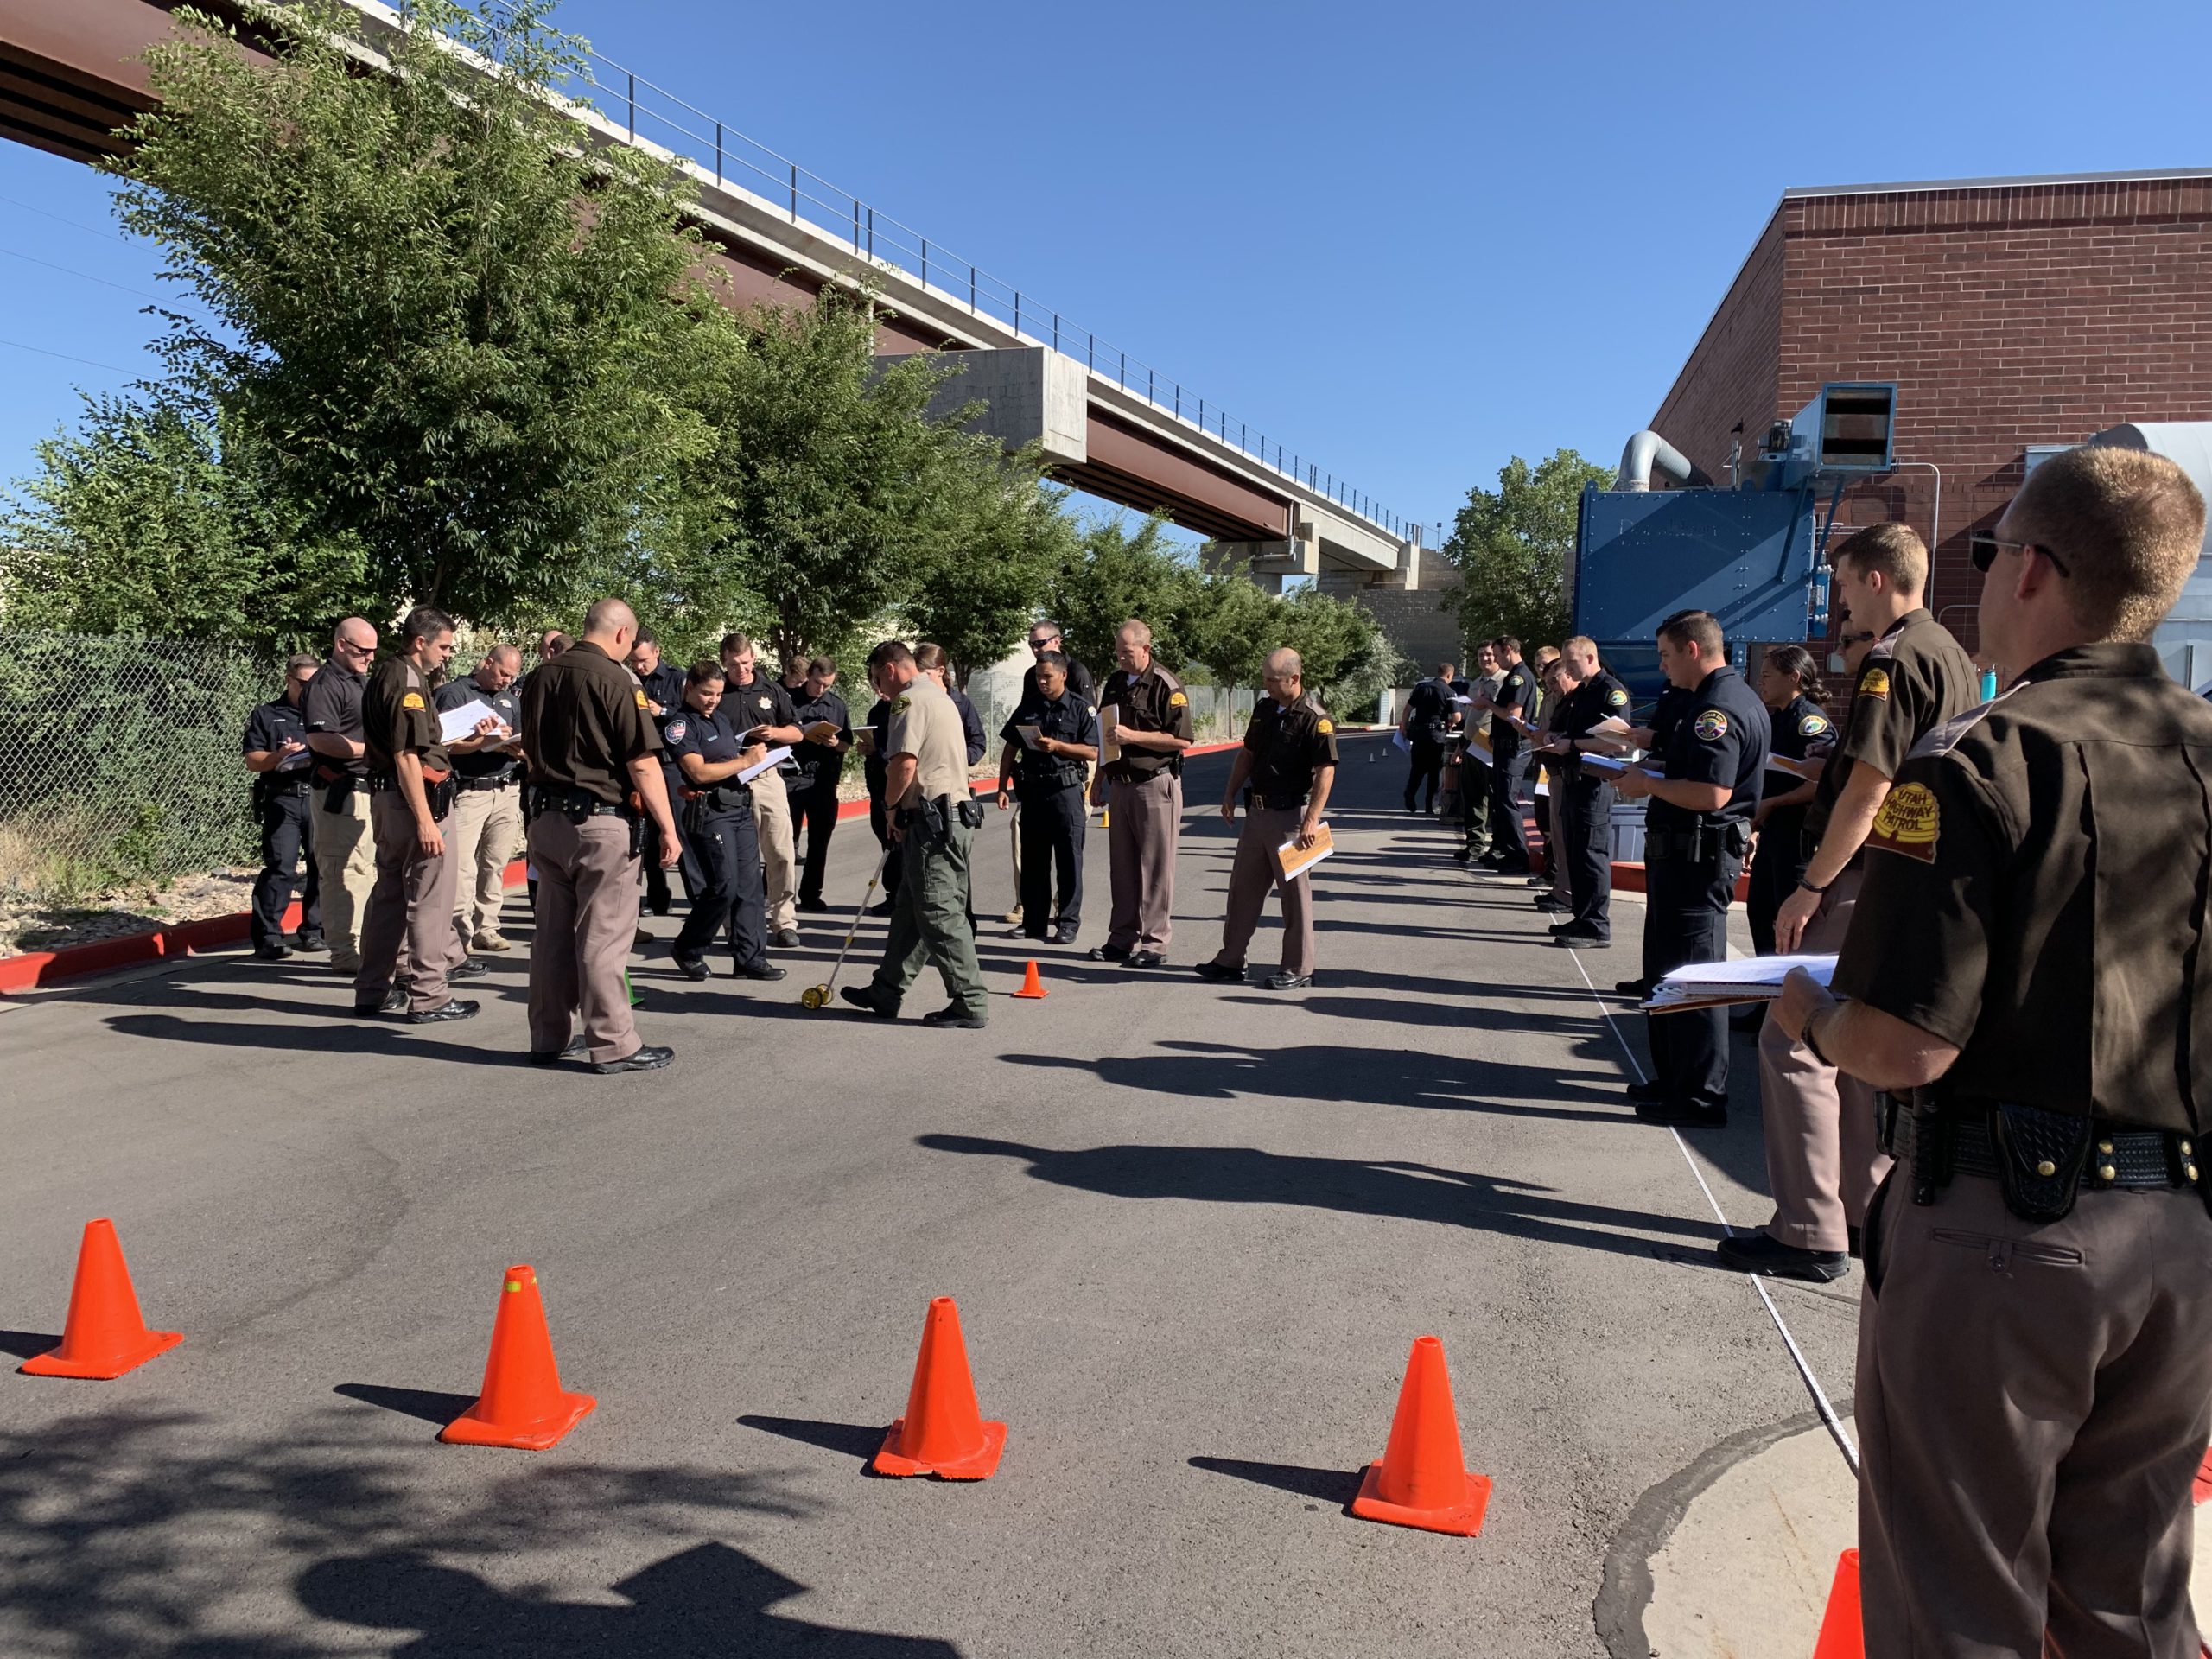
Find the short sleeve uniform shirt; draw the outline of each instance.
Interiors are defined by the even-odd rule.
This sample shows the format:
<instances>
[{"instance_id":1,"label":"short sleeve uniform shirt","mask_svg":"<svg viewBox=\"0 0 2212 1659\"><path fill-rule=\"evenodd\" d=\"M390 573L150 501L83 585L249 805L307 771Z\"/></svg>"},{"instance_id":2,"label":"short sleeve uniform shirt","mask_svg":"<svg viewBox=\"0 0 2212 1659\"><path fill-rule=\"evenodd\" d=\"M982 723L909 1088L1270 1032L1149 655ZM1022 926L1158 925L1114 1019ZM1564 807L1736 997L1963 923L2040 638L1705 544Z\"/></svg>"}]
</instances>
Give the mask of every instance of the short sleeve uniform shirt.
<instances>
[{"instance_id":1,"label":"short sleeve uniform shirt","mask_svg":"<svg viewBox=\"0 0 2212 1659\"><path fill-rule=\"evenodd\" d=\"M440 722L423 676L403 657L387 658L372 675L362 700L362 734L372 777L392 773L397 755L409 752L417 755L424 772L442 779L450 772L450 760L440 737Z\"/></svg>"},{"instance_id":2,"label":"short sleeve uniform shirt","mask_svg":"<svg viewBox=\"0 0 2212 1659\"><path fill-rule=\"evenodd\" d=\"M1003 741L1015 747L1017 781L1026 787L1057 787L1080 780L1084 763L1027 747L1018 731L1021 726L1036 726L1041 737L1096 748L1100 738L1099 723L1094 708L1069 688L1056 700L1048 700L1039 691L1028 696L1001 729Z\"/></svg>"},{"instance_id":3,"label":"short sleeve uniform shirt","mask_svg":"<svg viewBox=\"0 0 2212 1659\"><path fill-rule=\"evenodd\" d=\"M918 674L901 695L891 701L886 755L912 754L917 762L916 791L920 799L964 798L969 794L965 740L959 714L946 692L928 674Z\"/></svg>"},{"instance_id":4,"label":"short sleeve uniform shirt","mask_svg":"<svg viewBox=\"0 0 2212 1659\"><path fill-rule=\"evenodd\" d=\"M1717 814L1699 814L1653 797L1647 810L1647 823L1650 827L1682 830L1703 822L1748 822L1758 807L1771 731L1768 711L1733 668L1724 665L1713 671L1681 703L1681 715L1672 727L1664 753L1666 778L1727 786L1731 794Z\"/></svg>"},{"instance_id":5,"label":"short sleeve uniform shirt","mask_svg":"<svg viewBox=\"0 0 2212 1659\"><path fill-rule=\"evenodd\" d=\"M582 791L610 805L626 800L632 788L626 767L631 761L658 753L663 747L641 683L627 667L613 660L597 645L588 641L573 645L532 672L523 696L523 734L534 785Z\"/></svg>"},{"instance_id":6,"label":"short sleeve uniform shirt","mask_svg":"<svg viewBox=\"0 0 2212 1659\"><path fill-rule=\"evenodd\" d=\"M1109 677L1099 700L1101 707L1114 707L1118 724L1133 730L1166 732L1189 741L1194 734L1188 694L1179 679L1154 660L1135 676L1118 668ZM1151 749L1123 748L1119 760L1103 769L1110 782L1135 782L1167 770L1179 772L1179 756Z\"/></svg>"},{"instance_id":7,"label":"short sleeve uniform shirt","mask_svg":"<svg viewBox=\"0 0 2212 1659\"><path fill-rule=\"evenodd\" d=\"M1249 780L1255 799L1276 809L1303 804L1311 794L1315 775L1323 767L1333 767L1338 760L1333 724L1316 700L1305 696L1287 709L1271 696L1257 704L1243 738L1243 747L1254 758Z\"/></svg>"},{"instance_id":8,"label":"short sleeve uniform shirt","mask_svg":"<svg viewBox=\"0 0 2212 1659\"><path fill-rule=\"evenodd\" d=\"M277 753L287 740L304 744L307 729L302 710L282 697L257 706L250 717L243 734L242 753ZM289 780L308 772L316 757L304 747L260 776Z\"/></svg>"},{"instance_id":9,"label":"short sleeve uniform shirt","mask_svg":"<svg viewBox=\"0 0 2212 1659\"><path fill-rule=\"evenodd\" d=\"M308 731L344 737L354 742L363 742L362 702L367 677L333 660L327 660L308 683L302 699L302 712ZM365 760L340 760L329 756L317 756L319 765L357 776L365 775L369 768Z\"/></svg>"},{"instance_id":10,"label":"short sleeve uniform shirt","mask_svg":"<svg viewBox=\"0 0 2212 1659\"><path fill-rule=\"evenodd\" d=\"M1872 646L1860 665L1835 744L1808 814L1807 829L1816 836L1825 830L1834 804L1857 765L1863 762L1892 779L1917 741L1929 731L1979 702L1980 674L1951 635L1924 609L1915 609Z\"/></svg>"},{"instance_id":11,"label":"short sleeve uniform shirt","mask_svg":"<svg viewBox=\"0 0 2212 1659\"><path fill-rule=\"evenodd\" d=\"M517 686L512 683L505 690L495 693L484 690L471 676L444 683L433 695L433 706L441 715L480 699L513 731L520 730L520 707ZM488 749L453 755L451 763L456 774L464 778L505 779L518 771L519 759L512 749Z\"/></svg>"}]
</instances>

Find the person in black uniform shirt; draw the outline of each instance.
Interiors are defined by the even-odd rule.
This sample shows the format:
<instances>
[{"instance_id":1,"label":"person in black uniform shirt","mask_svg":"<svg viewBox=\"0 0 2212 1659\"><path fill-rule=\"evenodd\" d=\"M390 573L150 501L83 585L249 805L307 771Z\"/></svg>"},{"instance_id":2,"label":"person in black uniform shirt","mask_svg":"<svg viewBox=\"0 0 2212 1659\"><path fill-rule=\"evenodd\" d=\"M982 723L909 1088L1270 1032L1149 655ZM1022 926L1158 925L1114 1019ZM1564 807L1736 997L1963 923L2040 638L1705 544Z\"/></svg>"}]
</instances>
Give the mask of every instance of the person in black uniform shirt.
<instances>
[{"instance_id":1,"label":"person in black uniform shirt","mask_svg":"<svg viewBox=\"0 0 2212 1659\"><path fill-rule=\"evenodd\" d=\"M2191 1600L2192 1486L2212 1428L2212 1165L2201 1141L2212 1128L2212 709L2169 679L2152 639L2200 562L2203 499L2173 461L2143 451L2088 445L2038 465L1974 556L1982 571L1978 641L2009 689L1929 731L1898 766L1865 844L1864 883L1828 991L1793 973L1773 1016L1788 1033L1891 1096L1884 1114L1896 1160L1866 1213L1855 1407L1863 1449L1858 1506L1865 1652L1943 1659L2038 1654L2180 1659L2200 1651Z\"/></svg>"},{"instance_id":2,"label":"person in black uniform shirt","mask_svg":"<svg viewBox=\"0 0 2212 1659\"><path fill-rule=\"evenodd\" d=\"M1561 673L1577 682L1555 715L1556 749L1563 756L1558 782L1562 861L1568 875L1572 911L1568 918L1551 930L1556 942L1571 949L1610 944L1611 819L1615 794L1611 771L1583 763L1581 755L1616 752L1622 745L1592 734L1594 728L1610 719L1626 724L1630 696L1623 683L1600 664L1594 640L1576 635L1562 645Z\"/></svg>"},{"instance_id":3,"label":"person in black uniform shirt","mask_svg":"<svg viewBox=\"0 0 2212 1659\"><path fill-rule=\"evenodd\" d=\"M1492 715L1489 735L1493 759L1490 774L1491 849L1475 862L1477 867L1505 875L1527 875L1531 869L1516 790L1522 734L1511 721L1529 719L1538 696L1534 671L1522 660L1518 639L1502 636L1491 641L1503 676L1495 699L1478 699L1472 708Z\"/></svg>"},{"instance_id":4,"label":"person in black uniform shirt","mask_svg":"<svg viewBox=\"0 0 2212 1659\"><path fill-rule=\"evenodd\" d=\"M289 658L283 696L255 708L242 737L245 763L253 776L252 801L260 830L263 868L253 886L251 930L256 957L280 961L291 954L284 940L283 917L292 899L302 861L305 867L299 935L302 949L312 949L321 939L318 875L313 854L311 804L315 755L306 744L306 728L301 706L306 687L322 664L311 652Z\"/></svg>"},{"instance_id":5,"label":"person in black uniform shirt","mask_svg":"<svg viewBox=\"0 0 2212 1659\"><path fill-rule=\"evenodd\" d=\"M1049 652L1059 653L1066 662L1065 680L1068 691L1082 702L1096 709L1097 703L1096 679L1090 670L1067 652L1058 623L1049 619L1038 620L1029 630L1027 643L1035 658ZM1038 690L1038 677L1034 662L1024 673L1020 693L1024 701L1031 697Z\"/></svg>"},{"instance_id":6,"label":"person in black uniform shirt","mask_svg":"<svg viewBox=\"0 0 2212 1659\"><path fill-rule=\"evenodd\" d=\"M1406 811L1428 814L1436 811L1446 743L1460 721L1459 708L1453 699L1454 664L1440 663L1435 677L1421 681L1410 691L1401 729L1410 745L1410 763L1403 798Z\"/></svg>"},{"instance_id":7,"label":"person in black uniform shirt","mask_svg":"<svg viewBox=\"0 0 2212 1659\"><path fill-rule=\"evenodd\" d=\"M760 774L753 783L753 804L764 865L770 942L778 948L795 948L800 942L796 928L797 868L788 779L796 771L795 764L787 757L778 767ZM791 747L803 741L791 696L780 682L760 671L755 641L733 632L721 641L720 658L726 675L725 709L738 732L772 747Z\"/></svg>"},{"instance_id":8,"label":"person in black uniform shirt","mask_svg":"<svg viewBox=\"0 0 2212 1659\"><path fill-rule=\"evenodd\" d=\"M684 879L691 895L691 909L672 947L672 959L688 979L704 980L709 972L702 954L726 924L735 976L760 981L781 980L786 971L768 963L764 881L751 789L737 775L766 758L766 743L746 744L722 709L727 680L718 662L702 660L689 671L683 701L662 725L662 734L682 779L678 823L683 847Z\"/></svg>"},{"instance_id":9,"label":"person in black uniform shirt","mask_svg":"<svg viewBox=\"0 0 2212 1659\"><path fill-rule=\"evenodd\" d=\"M1783 899L1796 888L1810 852L1803 844L1807 810L1816 790L1814 779L1770 768L1764 780L1763 798L1753 823L1758 833L1749 883L1747 916L1756 954L1769 955L1776 951L1775 918ZM1806 647L1788 644L1768 651L1760 670L1759 693L1770 712L1772 754L1815 766L1834 741L1835 730L1823 708L1820 665ZM1752 1030L1764 1018L1764 1009L1754 1007Z\"/></svg>"},{"instance_id":10,"label":"person in black uniform shirt","mask_svg":"<svg viewBox=\"0 0 2212 1659\"><path fill-rule=\"evenodd\" d=\"M1067 659L1057 651L1041 652L1033 671L1037 686L1005 724L997 801L1001 811L1018 796L1021 804L1020 902L1026 937L1065 944L1077 942L1082 898L1082 866L1088 814L1084 794L1088 764L1096 760L1100 734L1096 709L1069 689ZM1056 873L1059 900L1056 910L1052 901Z\"/></svg>"},{"instance_id":11,"label":"person in black uniform shirt","mask_svg":"<svg viewBox=\"0 0 2212 1659\"><path fill-rule=\"evenodd\" d=\"M683 670L664 661L655 634L641 627L626 660L647 695L648 712L661 728L683 709L686 680ZM656 916L668 916L672 907L672 895L658 845L658 832L649 818L642 861L645 886L645 906Z\"/></svg>"},{"instance_id":12,"label":"person in black uniform shirt","mask_svg":"<svg viewBox=\"0 0 2212 1659\"><path fill-rule=\"evenodd\" d=\"M964 691L952 682L944 648L931 642L920 642L912 650L917 667L931 677L946 693L960 714L969 766L973 766L982 760L987 748L987 739L978 710Z\"/></svg>"},{"instance_id":13,"label":"person in black uniform shirt","mask_svg":"<svg viewBox=\"0 0 2212 1659\"><path fill-rule=\"evenodd\" d=\"M842 697L834 689L838 672L832 658L817 655L806 663L801 689L795 699L796 723L810 736L792 752L798 771L789 787L795 841L803 830L806 836L796 906L802 913L828 911L823 893L827 853L839 811L838 791L846 754L854 746L849 712Z\"/></svg>"},{"instance_id":14,"label":"person in black uniform shirt","mask_svg":"<svg viewBox=\"0 0 2212 1659\"><path fill-rule=\"evenodd\" d=\"M1708 613L1678 613L1657 634L1661 664L1670 683L1691 693L1669 734L1662 779L1632 768L1615 785L1623 798L1649 798L1646 836L1647 905L1643 965L1648 982L1685 963L1722 960L1726 955L1726 918L1749 842L1770 733L1767 709L1727 662L1720 625ZM1649 1084L1631 1089L1639 1117L1658 1123L1717 1127L1726 1123L1729 1054L1726 1011L1715 1007L1648 1015L1648 1035L1656 1075Z\"/></svg>"},{"instance_id":15,"label":"person in black uniform shirt","mask_svg":"<svg viewBox=\"0 0 2212 1659\"><path fill-rule=\"evenodd\" d=\"M1318 699L1305 694L1301 658L1287 646L1269 654L1263 672L1268 696L1256 705L1227 781L1220 810L1224 823L1234 823L1240 791L1247 810L1230 878L1222 943L1216 957L1194 965L1194 972L1207 981L1242 982L1246 974L1246 954L1270 886L1281 892L1284 916L1284 939L1280 969L1262 982L1270 990L1300 989L1313 985L1315 959L1310 870L1283 880L1277 850L1294 842L1300 850L1312 847L1320 830L1338 759L1333 725Z\"/></svg>"},{"instance_id":16,"label":"person in black uniform shirt","mask_svg":"<svg viewBox=\"0 0 2212 1659\"><path fill-rule=\"evenodd\" d=\"M884 852L880 879L884 897L870 908L869 914L888 917L893 911L901 874L901 861L893 854L889 810L884 798L888 769L885 748L893 700L881 696L871 670L870 690L880 693L868 716L868 741L863 754L863 773L868 796L871 830Z\"/></svg>"}]
</instances>

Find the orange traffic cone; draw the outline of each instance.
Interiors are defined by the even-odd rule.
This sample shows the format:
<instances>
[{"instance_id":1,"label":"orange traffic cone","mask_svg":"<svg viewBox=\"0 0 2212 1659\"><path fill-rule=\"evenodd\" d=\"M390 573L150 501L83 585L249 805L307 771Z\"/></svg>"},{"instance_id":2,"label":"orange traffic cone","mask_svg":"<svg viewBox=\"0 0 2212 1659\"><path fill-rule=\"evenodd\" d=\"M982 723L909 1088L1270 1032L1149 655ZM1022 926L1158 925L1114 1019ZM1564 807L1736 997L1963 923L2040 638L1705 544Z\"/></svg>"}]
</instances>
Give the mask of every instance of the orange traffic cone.
<instances>
[{"instance_id":1,"label":"orange traffic cone","mask_svg":"<svg viewBox=\"0 0 2212 1659\"><path fill-rule=\"evenodd\" d=\"M480 1399L465 1414L442 1430L437 1439L445 1443L543 1450L556 1445L596 1405L594 1396L563 1391L534 1268L524 1264L506 1269Z\"/></svg>"},{"instance_id":2,"label":"orange traffic cone","mask_svg":"<svg viewBox=\"0 0 2212 1659\"><path fill-rule=\"evenodd\" d=\"M1859 1550L1851 1548L1840 1554L1831 1592L1812 1659L1865 1659Z\"/></svg>"},{"instance_id":3,"label":"orange traffic cone","mask_svg":"<svg viewBox=\"0 0 2212 1659\"><path fill-rule=\"evenodd\" d=\"M1464 1536L1478 1535L1492 1485L1489 1478L1466 1471L1442 1345L1434 1336L1422 1336L1414 1341L1382 1460L1369 1465L1351 1508L1356 1516Z\"/></svg>"},{"instance_id":4,"label":"orange traffic cone","mask_svg":"<svg viewBox=\"0 0 2212 1659\"><path fill-rule=\"evenodd\" d=\"M1026 975L1022 986L1012 995L1018 998L1031 999L1042 999L1049 994L1042 984L1037 962L1030 958L1027 963Z\"/></svg>"},{"instance_id":5,"label":"orange traffic cone","mask_svg":"<svg viewBox=\"0 0 2212 1659\"><path fill-rule=\"evenodd\" d=\"M62 1340L56 1349L29 1359L19 1369L22 1374L104 1380L117 1378L182 1341L181 1333L154 1332L146 1328L111 1219L98 1218L87 1223L84 1230Z\"/></svg>"},{"instance_id":6,"label":"orange traffic cone","mask_svg":"<svg viewBox=\"0 0 2212 1659\"><path fill-rule=\"evenodd\" d=\"M893 1423L870 1467L878 1474L899 1478L931 1473L946 1479L981 1480L994 1473L1001 1457L1007 1431L1006 1423L982 1421L954 1298L937 1297L930 1305L905 1414Z\"/></svg>"}]
</instances>

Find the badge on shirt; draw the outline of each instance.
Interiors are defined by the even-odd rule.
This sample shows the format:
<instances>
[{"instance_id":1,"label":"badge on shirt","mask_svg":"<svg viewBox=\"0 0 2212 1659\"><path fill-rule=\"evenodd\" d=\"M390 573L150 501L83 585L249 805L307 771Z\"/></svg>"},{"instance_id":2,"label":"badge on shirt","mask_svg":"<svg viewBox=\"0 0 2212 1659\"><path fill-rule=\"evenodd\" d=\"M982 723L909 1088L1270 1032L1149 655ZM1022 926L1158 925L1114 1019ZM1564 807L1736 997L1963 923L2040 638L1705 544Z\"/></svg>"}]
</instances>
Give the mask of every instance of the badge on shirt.
<instances>
[{"instance_id":1,"label":"badge on shirt","mask_svg":"<svg viewBox=\"0 0 2212 1659\"><path fill-rule=\"evenodd\" d=\"M401 706L404 710L418 711L425 708L424 699L418 692L408 691L403 696Z\"/></svg>"},{"instance_id":2,"label":"badge on shirt","mask_svg":"<svg viewBox=\"0 0 2212 1659\"><path fill-rule=\"evenodd\" d=\"M1925 785L1909 783L1892 789L1885 799L1866 844L1930 863L1935 862L1940 831L1940 806L1935 793Z\"/></svg>"},{"instance_id":3,"label":"badge on shirt","mask_svg":"<svg viewBox=\"0 0 2212 1659\"><path fill-rule=\"evenodd\" d=\"M1316 729L1318 734L1325 735L1332 734L1334 730L1332 721L1325 716L1318 721Z\"/></svg>"},{"instance_id":4,"label":"badge on shirt","mask_svg":"<svg viewBox=\"0 0 2212 1659\"><path fill-rule=\"evenodd\" d=\"M1704 710L1698 715L1693 728L1696 736L1707 742L1716 742L1726 735L1730 727L1727 717L1723 710L1710 708Z\"/></svg>"},{"instance_id":5,"label":"badge on shirt","mask_svg":"<svg viewBox=\"0 0 2212 1659\"><path fill-rule=\"evenodd\" d=\"M1179 708L1187 706L1189 699L1185 692L1179 690L1172 693L1168 701L1170 707Z\"/></svg>"},{"instance_id":6,"label":"badge on shirt","mask_svg":"<svg viewBox=\"0 0 2212 1659\"><path fill-rule=\"evenodd\" d=\"M633 693L637 707L642 710L647 709L649 706L648 699L642 689L634 689Z\"/></svg>"},{"instance_id":7,"label":"badge on shirt","mask_svg":"<svg viewBox=\"0 0 2212 1659\"><path fill-rule=\"evenodd\" d=\"M669 721L664 734L671 743L682 741L688 728L686 721L680 717Z\"/></svg>"},{"instance_id":8,"label":"badge on shirt","mask_svg":"<svg viewBox=\"0 0 2212 1659\"><path fill-rule=\"evenodd\" d=\"M1866 696L1887 698L1891 692L1891 681L1885 671L1878 667L1870 667L1865 672L1858 688L1859 694Z\"/></svg>"},{"instance_id":9,"label":"badge on shirt","mask_svg":"<svg viewBox=\"0 0 2212 1659\"><path fill-rule=\"evenodd\" d=\"M772 699L768 696L764 695L757 699L757 706L764 711L772 707Z\"/></svg>"},{"instance_id":10,"label":"badge on shirt","mask_svg":"<svg viewBox=\"0 0 2212 1659\"><path fill-rule=\"evenodd\" d=\"M1616 689L1608 693L1607 706L1613 709L1618 709L1625 706L1629 701L1629 696L1624 690Z\"/></svg>"},{"instance_id":11,"label":"badge on shirt","mask_svg":"<svg viewBox=\"0 0 2212 1659\"><path fill-rule=\"evenodd\" d=\"M1799 735L1806 737L1816 736L1830 730L1830 722L1821 715L1808 713L1801 717L1797 728Z\"/></svg>"}]
</instances>

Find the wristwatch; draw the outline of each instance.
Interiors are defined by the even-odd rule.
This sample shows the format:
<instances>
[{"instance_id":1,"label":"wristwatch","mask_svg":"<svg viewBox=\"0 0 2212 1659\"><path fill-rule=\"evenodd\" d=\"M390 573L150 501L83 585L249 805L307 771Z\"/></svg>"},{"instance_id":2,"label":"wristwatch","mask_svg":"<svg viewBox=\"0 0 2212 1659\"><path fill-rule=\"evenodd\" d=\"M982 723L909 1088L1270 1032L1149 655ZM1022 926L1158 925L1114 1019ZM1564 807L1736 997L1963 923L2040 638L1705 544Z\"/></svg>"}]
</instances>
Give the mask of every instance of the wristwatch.
<instances>
[{"instance_id":1,"label":"wristwatch","mask_svg":"<svg viewBox=\"0 0 2212 1659\"><path fill-rule=\"evenodd\" d=\"M1820 1011L1816 1009L1814 1014L1808 1016L1801 1032L1800 1040L1815 1059L1823 1065L1833 1068L1835 1065L1821 1051L1815 1039L1815 1029Z\"/></svg>"}]
</instances>

